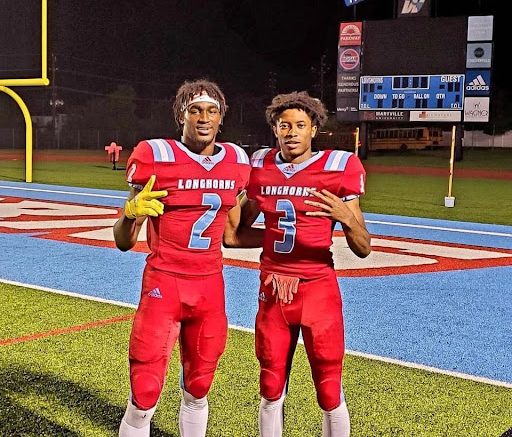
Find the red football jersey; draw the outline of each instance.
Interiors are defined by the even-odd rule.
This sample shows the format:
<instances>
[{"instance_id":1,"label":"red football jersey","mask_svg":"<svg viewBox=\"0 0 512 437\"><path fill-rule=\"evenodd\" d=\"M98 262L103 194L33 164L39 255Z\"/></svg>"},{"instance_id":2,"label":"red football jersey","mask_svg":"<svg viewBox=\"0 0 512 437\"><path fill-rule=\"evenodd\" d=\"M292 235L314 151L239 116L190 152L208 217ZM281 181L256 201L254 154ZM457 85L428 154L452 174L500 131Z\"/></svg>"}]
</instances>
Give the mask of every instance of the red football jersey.
<instances>
[{"instance_id":1,"label":"red football jersey","mask_svg":"<svg viewBox=\"0 0 512 437\"><path fill-rule=\"evenodd\" d=\"M136 147L128 159L126 175L129 184L140 190L154 173L156 178L153 190L167 190L169 195L161 199L165 207L163 215L156 218L150 217L148 221L148 244L151 251L147 259L147 263L157 269L185 275L209 275L222 270L222 259L221 244L227 213L236 203L236 197L247 185L250 172L249 158L242 148L232 143L215 143L220 151L213 156L197 155L178 141L170 139L153 139L140 142Z\"/></svg>"},{"instance_id":2,"label":"red football jersey","mask_svg":"<svg viewBox=\"0 0 512 437\"><path fill-rule=\"evenodd\" d=\"M260 268L266 272L271 272L294 276L306 279L323 275L325 270L333 267L333 260L331 250L334 222L326 217L312 217L305 215L305 211L318 211L318 208L304 204L304 199L317 200L307 189L319 190L326 189L346 201L364 194L366 173L359 158L351 152L333 150L317 152L308 160L300 164L283 162L278 149L262 149L255 152L251 158L252 170L247 194L250 199L256 200L264 216L266 229Z\"/></svg>"}]
</instances>

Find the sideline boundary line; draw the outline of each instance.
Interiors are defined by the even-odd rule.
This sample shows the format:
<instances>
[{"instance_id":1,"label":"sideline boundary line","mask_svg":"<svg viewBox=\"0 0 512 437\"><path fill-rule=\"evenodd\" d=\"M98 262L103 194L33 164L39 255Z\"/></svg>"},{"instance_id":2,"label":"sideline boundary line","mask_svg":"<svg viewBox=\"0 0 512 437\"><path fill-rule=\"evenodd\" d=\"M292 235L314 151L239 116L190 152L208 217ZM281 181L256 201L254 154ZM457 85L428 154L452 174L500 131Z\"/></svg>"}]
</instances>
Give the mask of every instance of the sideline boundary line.
<instances>
[{"instance_id":1,"label":"sideline boundary line","mask_svg":"<svg viewBox=\"0 0 512 437\"><path fill-rule=\"evenodd\" d=\"M380 356L362 352L349 350L347 348L346 353L355 356L397 365L404 367L440 374L481 383L508 388L512 388L512 384L504 381L495 380L488 378L447 370L437 368L412 362L404 361L392 358Z\"/></svg>"},{"instance_id":2,"label":"sideline boundary line","mask_svg":"<svg viewBox=\"0 0 512 437\"><path fill-rule=\"evenodd\" d=\"M119 301L105 299L93 296L84 295L82 294L68 291L55 289L52 288L13 281L2 278L0 278L0 283L23 287L30 288L37 290L44 291L67 296L79 298L81 299L110 304L118 306L133 308L137 308L137 306L135 305Z\"/></svg>"},{"instance_id":3,"label":"sideline boundary line","mask_svg":"<svg viewBox=\"0 0 512 437\"><path fill-rule=\"evenodd\" d=\"M6 189L23 191L40 192L54 194L62 194L89 197L111 198L114 199L126 199L126 195L124 196L117 196L113 195L101 194L86 192L78 192L59 190L40 189L32 188L20 187L6 186L0 185L0 189Z\"/></svg>"},{"instance_id":4,"label":"sideline boundary line","mask_svg":"<svg viewBox=\"0 0 512 437\"><path fill-rule=\"evenodd\" d=\"M508 388L512 388L512 383L472 375L463 373L446 370L424 365L366 353L347 349L346 354L400 366L444 375L500 387ZM84 295L77 293L29 284L12 281L0 278L0 283L29 288L67 296L125 307L136 308L137 306L132 304ZM229 325L229 328L243 332L254 333L254 329L233 325Z\"/></svg>"},{"instance_id":5,"label":"sideline boundary line","mask_svg":"<svg viewBox=\"0 0 512 437\"><path fill-rule=\"evenodd\" d=\"M75 325L63 328L60 328L42 332L37 332L35 333L12 338L0 339L0 347L5 346L51 337L57 336L59 335L73 333L86 330L93 328L97 328L120 322L128 321L134 318L134 314L127 314L108 318L110 319L97 320L79 325Z\"/></svg>"}]
</instances>

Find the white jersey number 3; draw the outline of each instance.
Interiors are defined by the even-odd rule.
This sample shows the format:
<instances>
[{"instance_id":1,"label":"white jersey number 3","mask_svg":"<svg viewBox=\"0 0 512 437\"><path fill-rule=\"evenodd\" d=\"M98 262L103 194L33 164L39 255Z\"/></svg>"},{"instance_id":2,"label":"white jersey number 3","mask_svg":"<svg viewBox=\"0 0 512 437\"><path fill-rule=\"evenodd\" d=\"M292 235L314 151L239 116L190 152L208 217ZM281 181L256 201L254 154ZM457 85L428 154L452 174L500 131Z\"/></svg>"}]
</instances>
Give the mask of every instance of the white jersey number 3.
<instances>
[{"instance_id":1,"label":"white jersey number 3","mask_svg":"<svg viewBox=\"0 0 512 437\"><path fill-rule=\"evenodd\" d=\"M278 199L276 203L276 211L284 212L284 216L279 218L278 224L278 228L284 231L283 240L274 242L274 251L277 253L289 253L293 250L296 236L296 212L293 203L287 199Z\"/></svg>"}]
</instances>

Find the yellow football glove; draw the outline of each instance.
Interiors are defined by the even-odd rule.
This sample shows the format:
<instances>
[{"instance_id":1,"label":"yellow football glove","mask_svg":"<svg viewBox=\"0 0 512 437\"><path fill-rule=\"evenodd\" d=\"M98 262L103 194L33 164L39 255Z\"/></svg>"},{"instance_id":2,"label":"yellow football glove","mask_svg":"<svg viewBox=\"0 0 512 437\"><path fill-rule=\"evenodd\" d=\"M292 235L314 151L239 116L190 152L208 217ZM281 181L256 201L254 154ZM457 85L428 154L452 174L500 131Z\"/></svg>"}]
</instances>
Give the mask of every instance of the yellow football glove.
<instances>
[{"instance_id":1,"label":"yellow football glove","mask_svg":"<svg viewBox=\"0 0 512 437\"><path fill-rule=\"evenodd\" d=\"M157 199L167 196L168 192L166 190L158 191L151 191L155 182L156 176L152 175L147 183L142 190L133 198L125 202L124 211L127 218L131 219L135 219L139 217L149 216L156 217L163 214L164 210L164 204Z\"/></svg>"}]
</instances>

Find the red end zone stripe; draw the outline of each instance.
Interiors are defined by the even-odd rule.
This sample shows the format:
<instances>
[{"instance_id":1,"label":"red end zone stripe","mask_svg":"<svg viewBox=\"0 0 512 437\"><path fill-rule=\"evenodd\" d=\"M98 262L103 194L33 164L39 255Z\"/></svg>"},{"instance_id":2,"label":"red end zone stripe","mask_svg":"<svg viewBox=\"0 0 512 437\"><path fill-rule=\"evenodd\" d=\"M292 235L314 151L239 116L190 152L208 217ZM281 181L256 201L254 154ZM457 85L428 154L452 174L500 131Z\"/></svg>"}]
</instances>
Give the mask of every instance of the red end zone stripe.
<instances>
[{"instance_id":1,"label":"red end zone stripe","mask_svg":"<svg viewBox=\"0 0 512 437\"><path fill-rule=\"evenodd\" d=\"M374 253L396 254L402 256L420 257L424 259L425 263L408 264L405 257L401 265L390 266L382 265L373 266L369 265L362 268L336 268L336 275L340 277L358 277L391 276L406 274L426 273L499 267L512 266L512 249L499 249L452 243L430 242L422 240L386 236L384 240L408 243L424 243L433 247L441 248L445 247L466 250L473 250L496 254L495 258L489 256L478 258L478 253L475 254L475 258L459 258L433 254L412 248L402 247L390 247L375 244L372 248ZM228 258L223 258L223 264L231 266L254 269L259 269L259 262ZM435 261L431 263L425 262L430 260Z\"/></svg>"},{"instance_id":2,"label":"red end zone stripe","mask_svg":"<svg viewBox=\"0 0 512 437\"><path fill-rule=\"evenodd\" d=\"M42 332L19 337L0 340L0 346L4 346L19 343L40 339L63 334L71 333L104 326L115 323L131 320L134 316L132 313L127 315L117 316L109 319L99 320L79 325Z\"/></svg>"}]
</instances>

